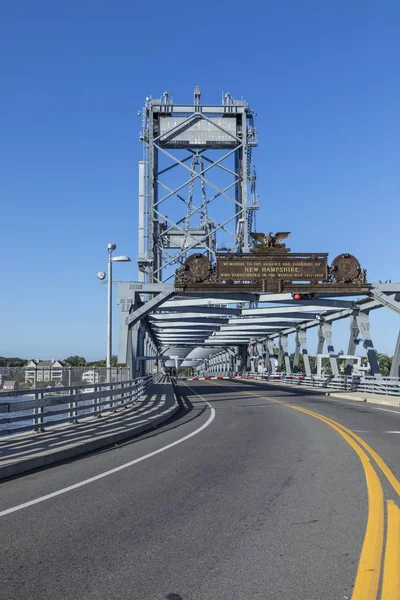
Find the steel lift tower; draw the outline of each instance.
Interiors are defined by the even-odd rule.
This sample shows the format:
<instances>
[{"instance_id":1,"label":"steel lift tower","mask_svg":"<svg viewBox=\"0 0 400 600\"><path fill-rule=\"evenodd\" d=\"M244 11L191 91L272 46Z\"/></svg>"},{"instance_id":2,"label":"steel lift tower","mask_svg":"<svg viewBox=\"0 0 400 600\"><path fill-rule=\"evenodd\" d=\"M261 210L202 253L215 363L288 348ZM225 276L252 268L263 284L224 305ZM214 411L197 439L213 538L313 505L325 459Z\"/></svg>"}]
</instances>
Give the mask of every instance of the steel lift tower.
<instances>
[{"instance_id":1,"label":"steel lift tower","mask_svg":"<svg viewBox=\"0 0 400 600\"><path fill-rule=\"evenodd\" d=\"M213 263L216 250L228 250L238 252L247 252L249 247L249 236L258 202L255 184L256 178L251 166L251 152L257 141L254 119L255 114L244 100L234 100L229 93L223 95L221 104L207 105L202 103L200 87L195 86L193 104L176 104L166 91L160 101L147 98L142 114L142 129L141 138L144 148L143 160L139 162L139 229L138 264L140 280L147 283L168 282L175 271L191 253L205 253Z\"/></svg>"}]
</instances>

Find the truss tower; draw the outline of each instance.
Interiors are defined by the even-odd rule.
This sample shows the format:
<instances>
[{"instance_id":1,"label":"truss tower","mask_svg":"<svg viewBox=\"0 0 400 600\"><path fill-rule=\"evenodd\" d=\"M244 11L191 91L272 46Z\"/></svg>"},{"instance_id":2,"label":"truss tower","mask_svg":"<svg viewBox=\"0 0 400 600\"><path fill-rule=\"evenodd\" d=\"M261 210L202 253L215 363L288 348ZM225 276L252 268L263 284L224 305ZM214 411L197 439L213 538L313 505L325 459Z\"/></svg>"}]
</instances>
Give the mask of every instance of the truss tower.
<instances>
[{"instance_id":1,"label":"truss tower","mask_svg":"<svg viewBox=\"0 0 400 600\"><path fill-rule=\"evenodd\" d=\"M213 263L216 251L248 252L249 244L249 230L254 222L254 210L259 207L255 185L256 177L251 166L251 150L258 144L254 121L255 114L244 100L234 100L229 93L223 95L221 104L207 105L202 103L200 88L195 86L193 104L175 104L166 91L160 101L147 98L142 115L143 120L141 138L144 148L143 160L139 161L139 227L138 266L140 280L152 283L170 281L177 266L181 265L189 254L196 252L207 254Z\"/></svg>"}]
</instances>

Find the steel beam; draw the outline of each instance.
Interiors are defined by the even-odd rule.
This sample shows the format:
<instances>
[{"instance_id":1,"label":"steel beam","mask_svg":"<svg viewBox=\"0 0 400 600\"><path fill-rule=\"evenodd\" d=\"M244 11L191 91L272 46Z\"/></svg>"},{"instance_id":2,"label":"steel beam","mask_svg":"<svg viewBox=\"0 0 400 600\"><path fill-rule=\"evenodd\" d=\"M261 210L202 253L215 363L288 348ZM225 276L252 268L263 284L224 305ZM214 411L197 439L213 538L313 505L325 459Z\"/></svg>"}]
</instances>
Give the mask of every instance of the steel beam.
<instances>
[{"instance_id":1,"label":"steel beam","mask_svg":"<svg viewBox=\"0 0 400 600\"><path fill-rule=\"evenodd\" d=\"M130 326L141 320L148 315L157 308L162 305L165 300L173 295L173 291L163 291L156 296L150 300L146 304L130 313L126 320L126 324Z\"/></svg>"}]
</instances>

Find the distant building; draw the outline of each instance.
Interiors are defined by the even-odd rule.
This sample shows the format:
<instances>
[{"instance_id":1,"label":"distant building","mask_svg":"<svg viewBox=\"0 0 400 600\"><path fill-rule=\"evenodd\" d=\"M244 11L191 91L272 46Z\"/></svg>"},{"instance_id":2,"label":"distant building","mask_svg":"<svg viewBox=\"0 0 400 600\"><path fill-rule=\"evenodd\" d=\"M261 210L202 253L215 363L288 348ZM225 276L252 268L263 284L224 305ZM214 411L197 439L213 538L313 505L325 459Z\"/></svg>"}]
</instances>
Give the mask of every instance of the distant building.
<instances>
[{"instance_id":1,"label":"distant building","mask_svg":"<svg viewBox=\"0 0 400 600\"><path fill-rule=\"evenodd\" d=\"M87 371L82 374L82 379L85 383L90 384L99 383L100 379L100 377L99 372L92 369Z\"/></svg>"},{"instance_id":2,"label":"distant building","mask_svg":"<svg viewBox=\"0 0 400 600\"><path fill-rule=\"evenodd\" d=\"M5 381L3 387L4 390L18 390L19 388L19 384L17 381L13 380L7 380L9 381Z\"/></svg>"},{"instance_id":3,"label":"distant building","mask_svg":"<svg viewBox=\"0 0 400 600\"><path fill-rule=\"evenodd\" d=\"M63 370L64 364L60 361L54 360L46 361L32 360L27 365L25 371L25 381L33 385L34 385L36 376L36 382L62 382L63 376Z\"/></svg>"}]
</instances>

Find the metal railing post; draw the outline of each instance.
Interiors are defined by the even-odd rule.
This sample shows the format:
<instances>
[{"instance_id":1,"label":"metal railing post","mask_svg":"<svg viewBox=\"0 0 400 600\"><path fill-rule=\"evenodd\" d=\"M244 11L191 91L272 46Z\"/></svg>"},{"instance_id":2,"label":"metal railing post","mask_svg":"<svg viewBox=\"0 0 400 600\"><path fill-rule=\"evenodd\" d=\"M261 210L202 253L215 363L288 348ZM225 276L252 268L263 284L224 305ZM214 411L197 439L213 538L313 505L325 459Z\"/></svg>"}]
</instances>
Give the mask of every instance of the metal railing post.
<instances>
[{"instance_id":1,"label":"metal railing post","mask_svg":"<svg viewBox=\"0 0 400 600\"><path fill-rule=\"evenodd\" d=\"M44 432L44 407L42 406L38 406L33 410L34 416L34 430L37 432ZM38 401L43 400L43 392L37 392L36 394L35 392L35 397Z\"/></svg>"},{"instance_id":2,"label":"metal railing post","mask_svg":"<svg viewBox=\"0 0 400 600\"><path fill-rule=\"evenodd\" d=\"M68 405L68 417L70 420L70 422L74 424L78 422L77 419L77 409L76 411L77 406L77 402L76 400L72 400ZM77 391L76 388L72 389L71 388L69 395L71 396L75 396Z\"/></svg>"}]
</instances>

